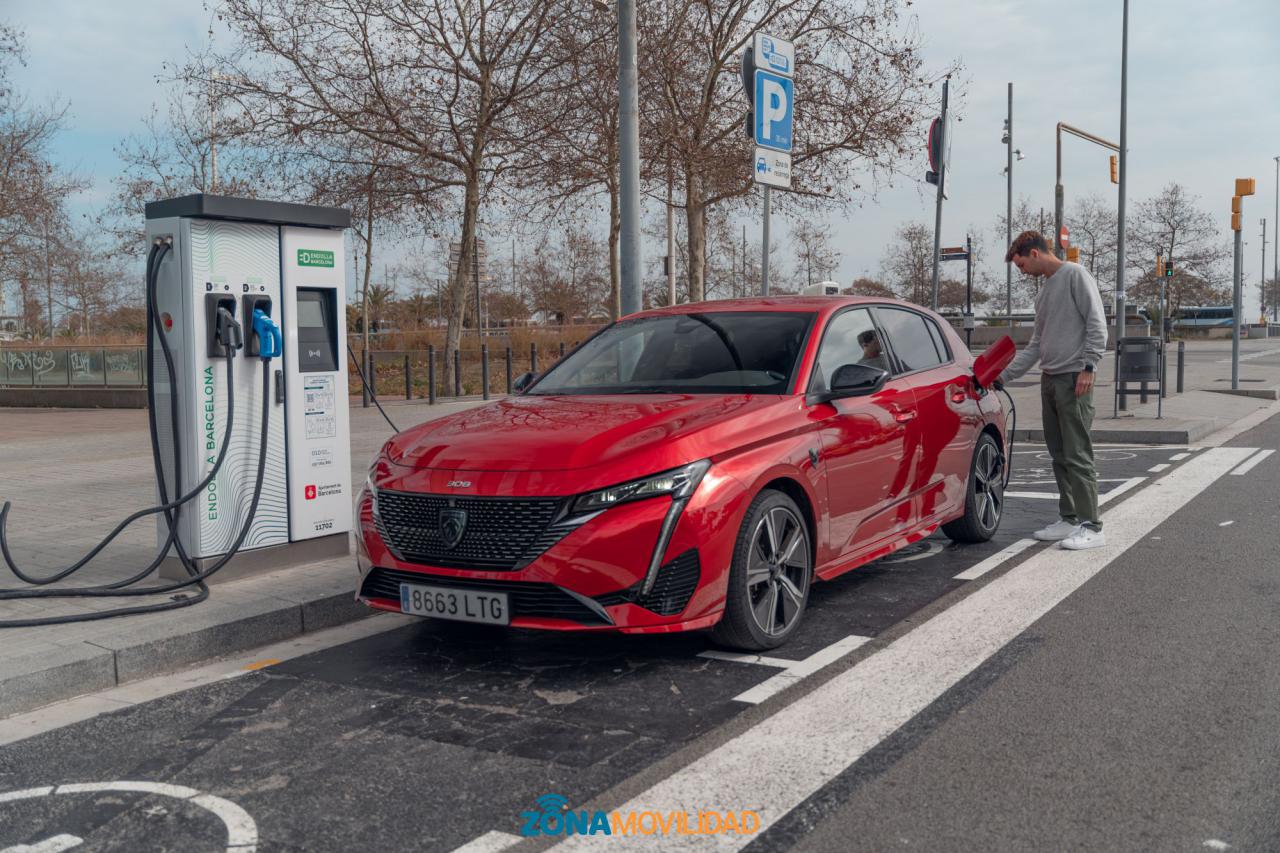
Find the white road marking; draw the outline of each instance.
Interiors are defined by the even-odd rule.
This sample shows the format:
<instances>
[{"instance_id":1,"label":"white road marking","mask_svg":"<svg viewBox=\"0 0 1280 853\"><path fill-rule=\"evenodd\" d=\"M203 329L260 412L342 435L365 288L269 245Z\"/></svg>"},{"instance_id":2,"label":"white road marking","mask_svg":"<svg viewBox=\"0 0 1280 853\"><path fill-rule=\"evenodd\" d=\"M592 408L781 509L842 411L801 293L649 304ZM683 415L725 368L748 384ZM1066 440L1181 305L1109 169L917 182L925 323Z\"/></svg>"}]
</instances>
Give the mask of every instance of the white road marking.
<instances>
[{"instance_id":1,"label":"white road marking","mask_svg":"<svg viewBox=\"0 0 1280 853\"><path fill-rule=\"evenodd\" d=\"M524 839L519 836L494 830L487 833L455 849L452 853L496 853L520 843Z\"/></svg>"},{"instance_id":2,"label":"white road marking","mask_svg":"<svg viewBox=\"0 0 1280 853\"><path fill-rule=\"evenodd\" d=\"M1261 450L1232 471L1231 474L1237 476L1243 476L1253 469L1257 465L1276 452L1274 449Z\"/></svg>"},{"instance_id":3,"label":"white road marking","mask_svg":"<svg viewBox=\"0 0 1280 853\"><path fill-rule=\"evenodd\" d=\"M1170 463L1160 463L1155 465L1148 469L1149 473L1159 473L1171 467Z\"/></svg>"},{"instance_id":4,"label":"white road marking","mask_svg":"<svg viewBox=\"0 0 1280 853\"><path fill-rule=\"evenodd\" d=\"M127 707L182 692L192 688L250 674L246 666L267 659L286 660L398 628L415 621L413 617L384 613L333 628L307 634L241 655L182 672L167 674L56 703L38 710L0 720L0 747L5 745Z\"/></svg>"},{"instance_id":5,"label":"white road marking","mask_svg":"<svg viewBox=\"0 0 1280 853\"><path fill-rule=\"evenodd\" d=\"M1230 520L1222 522L1217 526L1224 527L1234 524L1234 520Z\"/></svg>"},{"instance_id":6,"label":"white road marking","mask_svg":"<svg viewBox=\"0 0 1280 853\"><path fill-rule=\"evenodd\" d=\"M831 680L630 800L615 807L621 810L690 811L713 804L718 808L747 807L759 812L766 828L830 781L917 714L1206 489L1246 455L1239 448L1218 448L1190 461L1106 514L1107 544L1086 554L1047 548ZM554 849L653 850L652 837L582 835L568 838ZM741 849L755 837L726 834L681 837L681 849L728 851Z\"/></svg>"},{"instance_id":7,"label":"white road marking","mask_svg":"<svg viewBox=\"0 0 1280 853\"><path fill-rule=\"evenodd\" d=\"M1183 452L1181 453L1177 453L1170 457L1170 461L1180 461L1183 459L1188 458L1191 454L1188 452Z\"/></svg>"},{"instance_id":8,"label":"white road marking","mask_svg":"<svg viewBox=\"0 0 1280 853\"><path fill-rule=\"evenodd\" d=\"M1009 559L1037 543L1035 539L1021 539L1011 544L1002 550L990 556L966 570L953 577L958 580L973 580L994 569Z\"/></svg>"},{"instance_id":9,"label":"white road marking","mask_svg":"<svg viewBox=\"0 0 1280 853\"><path fill-rule=\"evenodd\" d=\"M33 845L18 845L5 848L0 853L61 853L82 844L84 839L64 833Z\"/></svg>"},{"instance_id":10,"label":"white road marking","mask_svg":"<svg viewBox=\"0 0 1280 853\"><path fill-rule=\"evenodd\" d=\"M1004 493L1006 498L1048 499L1056 500L1059 498L1059 494L1055 492L1051 493L1047 492L1034 492L1008 491Z\"/></svg>"},{"instance_id":11,"label":"white road marking","mask_svg":"<svg viewBox=\"0 0 1280 853\"><path fill-rule=\"evenodd\" d=\"M807 658L798 661L712 650L699 653L698 657L739 662L759 664L781 668L783 671L737 696L733 700L751 704L758 704L850 653L872 639L864 636L850 635L820 650Z\"/></svg>"},{"instance_id":12,"label":"white road marking","mask_svg":"<svg viewBox=\"0 0 1280 853\"><path fill-rule=\"evenodd\" d=\"M1104 505L1119 496L1133 489L1148 478L1143 477L1136 477L1130 479L1118 486L1099 496L1098 502L1100 506Z\"/></svg>"},{"instance_id":13,"label":"white road marking","mask_svg":"<svg viewBox=\"0 0 1280 853\"><path fill-rule=\"evenodd\" d=\"M1239 361L1246 361L1280 354L1280 350L1273 348L1239 356ZM1233 359L1228 358L1216 360L1217 364L1228 364L1232 363Z\"/></svg>"},{"instance_id":14,"label":"white road marking","mask_svg":"<svg viewBox=\"0 0 1280 853\"><path fill-rule=\"evenodd\" d=\"M141 781L115 781L102 783L77 783L18 791L0 795L0 803L46 796L109 792L126 792L164 796L185 801L211 812L222 820L227 830L226 853L255 853L258 837L256 824L244 809L232 802L185 786ZM0 853L8 853L16 848L8 848Z\"/></svg>"},{"instance_id":15,"label":"white road marking","mask_svg":"<svg viewBox=\"0 0 1280 853\"><path fill-rule=\"evenodd\" d=\"M1209 839L1203 842L1203 846L1216 850L1227 850L1231 848L1231 845L1223 841L1216 839Z\"/></svg>"}]
</instances>

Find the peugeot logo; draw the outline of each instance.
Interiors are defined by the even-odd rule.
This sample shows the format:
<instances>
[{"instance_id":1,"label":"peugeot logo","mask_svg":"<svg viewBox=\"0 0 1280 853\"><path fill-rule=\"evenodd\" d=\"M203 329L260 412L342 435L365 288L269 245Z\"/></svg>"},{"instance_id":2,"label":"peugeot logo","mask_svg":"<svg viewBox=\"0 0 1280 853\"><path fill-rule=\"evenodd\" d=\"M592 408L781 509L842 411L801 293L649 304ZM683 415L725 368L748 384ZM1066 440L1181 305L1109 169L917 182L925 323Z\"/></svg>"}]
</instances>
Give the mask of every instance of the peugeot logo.
<instances>
[{"instance_id":1,"label":"peugeot logo","mask_svg":"<svg viewBox=\"0 0 1280 853\"><path fill-rule=\"evenodd\" d=\"M467 520L467 511L454 508L440 509L439 516L439 532L444 550L453 550L461 541L465 532Z\"/></svg>"}]
</instances>

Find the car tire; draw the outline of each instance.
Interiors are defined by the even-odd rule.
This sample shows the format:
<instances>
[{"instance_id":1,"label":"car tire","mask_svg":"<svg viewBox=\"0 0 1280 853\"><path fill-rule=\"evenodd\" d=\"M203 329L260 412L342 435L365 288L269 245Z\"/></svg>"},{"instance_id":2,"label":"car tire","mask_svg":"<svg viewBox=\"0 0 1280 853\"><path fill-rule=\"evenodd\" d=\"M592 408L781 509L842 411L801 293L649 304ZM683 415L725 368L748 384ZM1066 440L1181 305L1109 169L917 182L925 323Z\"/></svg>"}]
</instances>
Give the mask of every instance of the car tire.
<instances>
[{"instance_id":1,"label":"car tire","mask_svg":"<svg viewBox=\"0 0 1280 853\"><path fill-rule=\"evenodd\" d=\"M964 516L942 525L943 533L954 541L964 543L977 543L989 541L998 529L1005 503L1003 478L1004 470L1004 459L998 444L989 433L983 432L976 443L966 488Z\"/></svg>"},{"instance_id":2,"label":"car tire","mask_svg":"<svg viewBox=\"0 0 1280 853\"><path fill-rule=\"evenodd\" d=\"M793 499L780 491L764 490L751 502L736 540L729 576L724 615L713 631L714 639L720 644L737 650L760 651L779 647L794 634L802 622L813 574L812 534L804 515Z\"/></svg>"}]
</instances>

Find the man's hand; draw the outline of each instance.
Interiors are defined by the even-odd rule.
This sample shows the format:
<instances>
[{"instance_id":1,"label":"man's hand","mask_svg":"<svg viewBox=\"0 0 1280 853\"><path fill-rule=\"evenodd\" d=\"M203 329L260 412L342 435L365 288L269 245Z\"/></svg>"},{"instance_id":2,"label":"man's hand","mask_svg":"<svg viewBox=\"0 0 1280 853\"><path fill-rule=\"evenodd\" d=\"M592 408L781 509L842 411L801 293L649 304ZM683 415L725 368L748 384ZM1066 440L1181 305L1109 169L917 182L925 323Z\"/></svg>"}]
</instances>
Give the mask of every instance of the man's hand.
<instances>
[{"instance_id":1,"label":"man's hand","mask_svg":"<svg viewBox=\"0 0 1280 853\"><path fill-rule=\"evenodd\" d=\"M1090 371L1080 371L1077 377L1076 386L1076 397L1082 396L1088 393L1094 385L1095 373Z\"/></svg>"}]
</instances>

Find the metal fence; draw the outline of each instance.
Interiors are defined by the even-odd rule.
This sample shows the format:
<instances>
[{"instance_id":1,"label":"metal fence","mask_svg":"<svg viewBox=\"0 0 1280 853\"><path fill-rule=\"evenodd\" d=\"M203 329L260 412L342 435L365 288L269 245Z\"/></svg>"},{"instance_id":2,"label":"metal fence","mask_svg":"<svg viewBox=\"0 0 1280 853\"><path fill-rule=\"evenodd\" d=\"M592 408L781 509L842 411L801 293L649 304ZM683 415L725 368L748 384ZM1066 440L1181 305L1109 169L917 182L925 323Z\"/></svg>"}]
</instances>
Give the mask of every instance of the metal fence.
<instances>
[{"instance_id":1,"label":"metal fence","mask_svg":"<svg viewBox=\"0 0 1280 853\"><path fill-rule=\"evenodd\" d=\"M369 376L373 393L384 398L426 399L432 402L440 398L481 397L511 393L514 380L527 371L544 371L573 348L559 341L552 347L539 347L536 343L518 351L508 347L500 347L456 350L450 365L446 370L443 348L430 347L420 350L372 350L367 354L373 371L362 360L361 371ZM353 394L360 394L362 376L349 364L350 386Z\"/></svg>"},{"instance_id":2,"label":"metal fence","mask_svg":"<svg viewBox=\"0 0 1280 853\"><path fill-rule=\"evenodd\" d=\"M0 387L84 387L139 388L145 386L144 372L145 348L136 346L118 347L26 347L4 346L0 348Z\"/></svg>"}]
</instances>

